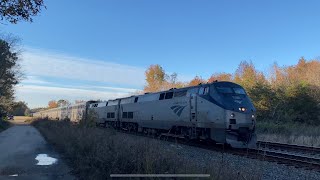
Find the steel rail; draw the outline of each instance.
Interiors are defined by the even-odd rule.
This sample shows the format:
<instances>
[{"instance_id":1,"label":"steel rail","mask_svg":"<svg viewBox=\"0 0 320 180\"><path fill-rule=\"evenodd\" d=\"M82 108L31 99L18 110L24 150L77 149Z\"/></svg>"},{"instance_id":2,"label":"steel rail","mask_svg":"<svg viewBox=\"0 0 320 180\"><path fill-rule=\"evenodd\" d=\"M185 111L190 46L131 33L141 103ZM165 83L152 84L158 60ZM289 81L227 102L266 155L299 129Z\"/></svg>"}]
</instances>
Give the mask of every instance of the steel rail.
<instances>
[{"instance_id":1,"label":"steel rail","mask_svg":"<svg viewBox=\"0 0 320 180\"><path fill-rule=\"evenodd\" d=\"M265 141L258 141L257 143L257 147L259 148L263 147L261 148L275 149L279 150L294 151L302 152L312 154L320 154L320 147L304 146L292 144L288 144L280 143Z\"/></svg>"}]
</instances>

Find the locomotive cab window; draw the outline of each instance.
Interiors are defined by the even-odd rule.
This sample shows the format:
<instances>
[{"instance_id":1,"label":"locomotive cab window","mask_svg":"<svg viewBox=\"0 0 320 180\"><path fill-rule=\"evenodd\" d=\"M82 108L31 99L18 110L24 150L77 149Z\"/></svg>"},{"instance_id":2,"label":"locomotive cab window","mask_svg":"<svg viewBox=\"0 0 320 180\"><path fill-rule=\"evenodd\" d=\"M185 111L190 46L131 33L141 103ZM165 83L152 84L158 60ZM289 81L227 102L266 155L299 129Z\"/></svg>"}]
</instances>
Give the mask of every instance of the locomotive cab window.
<instances>
[{"instance_id":1,"label":"locomotive cab window","mask_svg":"<svg viewBox=\"0 0 320 180\"><path fill-rule=\"evenodd\" d=\"M246 94L244 89L242 88L233 88L233 89L236 94L240 94L245 95Z\"/></svg>"},{"instance_id":2,"label":"locomotive cab window","mask_svg":"<svg viewBox=\"0 0 320 180\"><path fill-rule=\"evenodd\" d=\"M203 95L208 94L209 90L209 87L201 87L199 90L199 95Z\"/></svg>"},{"instance_id":3,"label":"locomotive cab window","mask_svg":"<svg viewBox=\"0 0 320 180\"><path fill-rule=\"evenodd\" d=\"M161 93L159 97L159 100L163 100L165 96L165 93Z\"/></svg>"},{"instance_id":4,"label":"locomotive cab window","mask_svg":"<svg viewBox=\"0 0 320 180\"><path fill-rule=\"evenodd\" d=\"M135 97L134 103L137 103L138 101L138 97Z\"/></svg>"},{"instance_id":5,"label":"locomotive cab window","mask_svg":"<svg viewBox=\"0 0 320 180\"><path fill-rule=\"evenodd\" d=\"M216 88L219 93L226 94L233 94L234 93L232 89L229 87L216 87Z\"/></svg>"},{"instance_id":6,"label":"locomotive cab window","mask_svg":"<svg viewBox=\"0 0 320 180\"><path fill-rule=\"evenodd\" d=\"M165 99L171 99L173 96L173 92L167 92L165 96Z\"/></svg>"}]
</instances>

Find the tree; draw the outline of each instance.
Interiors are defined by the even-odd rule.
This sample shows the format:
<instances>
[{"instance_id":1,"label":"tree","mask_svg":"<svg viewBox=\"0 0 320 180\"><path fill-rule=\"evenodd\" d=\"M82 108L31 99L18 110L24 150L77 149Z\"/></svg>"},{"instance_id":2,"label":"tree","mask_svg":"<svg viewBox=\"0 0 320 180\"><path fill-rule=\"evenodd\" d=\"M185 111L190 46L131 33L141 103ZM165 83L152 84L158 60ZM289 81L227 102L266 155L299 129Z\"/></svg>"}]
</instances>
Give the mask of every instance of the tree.
<instances>
[{"instance_id":1,"label":"tree","mask_svg":"<svg viewBox=\"0 0 320 180\"><path fill-rule=\"evenodd\" d=\"M58 105L57 101L53 100L52 100L48 102L48 107L49 109L53 108L57 108L58 106Z\"/></svg>"},{"instance_id":2,"label":"tree","mask_svg":"<svg viewBox=\"0 0 320 180\"><path fill-rule=\"evenodd\" d=\"M27 115L26 113L30 112L30 108L29 110L27 103L26 103L22 101L18 101L20 102L15 102L10 113L15 116L23 116Z\"/></svg>"},{"instance_id":3,"label":"tree","mask_svg":"<svg viewBox=\"0 0 320 180\"><path fill-rule=\"evenodd\" d=\"M0 16L1 20L5 20L15 24L20 21L22 20L31 22L33 21L32 16L36 16L40 12L42 8L45 8L43 1L44 0L1 0L0 3Z\"/></svg>"},{"instance_id":4,"label":"tree","mask_svg":"<svg viewBox=\"0 0 320 180\"><path fill-rule=\"evenodd\" d=\"M206 83L205 80L204 80L200 77L199 76L195 76L189 83L189 86L197 86L197 85Z\"/></svg>"},{"instance_id":5,"label":"tree","mask_svg":"<svg viewBox=\"0 0 320 180\"><path fill-rule=\"evenodd\" d=\"M264 75L260 72L255 69L255 67L252 62L243 61L239 64L238 68L235 73L234 81L239 84L243 86L246 89L250 89L258 83L259 84L267 83Z\"/></svg>"},{"instance_id":6,"label":"tree","mask_svg":"<svg viewBox=\"0 0 320 180\"><path fill-rule=\"evenodd\" d=\"M13 104L14 96L14 85L16 85L22 77L18 63L19 58L18 54L19 54L17 50L16 52L14 48L16 41L17 40L13 38L9 40L5 40L1 38L0 39L0 65L1 63L0 70L0 114L3 114L2 115L7 111L9 111Z\"/></svg>"},{"instance_id":7,"label":"tree","mask_svg":"<svg viewBox=\"0 0 320 180\"><path fill-rule=\"evenodd\" d=\"M144 91L147 92L155 92L160 90L164 90L161 88L165 81L165 72L161 66L159 65L151 65L146 71L145 73L147 85L144 87Z\"/></svg>"},{"instance_id":8,"label":"tree","mask_svg":"<svg viewBox=\"0 0 320 180\"><path fill-rule=\"evenodd\" d=\"M61 107L66 106L72 104L67 100L61 99L57 101L58 108L59 107Z\"/></svg>"},{"instance_id":9,"label":"tree","mask_svg":"<svg viewBox=\"0 0 320 180\"><path fill-rule=\"evenodd\" d=\"M19 67L17 63L19 58L17 52L13 52L12 48L8 42L4 40L0 39L0 65L1 63L0 70L0 96L5 96L10 94L14 85L18 83L20 76L19 70L18 67Z\"/></svg>"},{"instance_id":10,"label":"tree","mask_svg":"<svg viewBox=\"0 0 320 180\"><path fill-rule=\"evenodd\" d=\"M232 74L226 73L214 73L216 74L212 74L210 78L208 79L208 83L211 83L217 80L218 81L233 81L232 76Z\"/></svg>"}]
</instances>

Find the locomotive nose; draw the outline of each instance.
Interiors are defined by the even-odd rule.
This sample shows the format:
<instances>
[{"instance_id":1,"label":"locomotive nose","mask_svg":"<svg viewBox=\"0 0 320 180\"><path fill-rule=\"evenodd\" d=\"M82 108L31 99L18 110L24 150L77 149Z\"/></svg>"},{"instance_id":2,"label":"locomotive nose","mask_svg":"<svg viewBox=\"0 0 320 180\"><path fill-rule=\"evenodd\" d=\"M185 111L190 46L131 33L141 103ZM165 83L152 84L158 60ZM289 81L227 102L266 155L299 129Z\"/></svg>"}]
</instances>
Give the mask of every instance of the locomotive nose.
<instances>
[{"instance_id":1,"label":"locomotive nose","mask_svg":"<svg viewBox=\"0 0 320 180\"><path fill-rule=\"evenodd\" d=\"M227 110L226 112L226 116L227 134L226 140L232 147L241 148L248 148L250 143L250 147L254 147L255 138L255 115L252 111L252 113L248 113L232 111Z\"/></svg>"}]
</instances>

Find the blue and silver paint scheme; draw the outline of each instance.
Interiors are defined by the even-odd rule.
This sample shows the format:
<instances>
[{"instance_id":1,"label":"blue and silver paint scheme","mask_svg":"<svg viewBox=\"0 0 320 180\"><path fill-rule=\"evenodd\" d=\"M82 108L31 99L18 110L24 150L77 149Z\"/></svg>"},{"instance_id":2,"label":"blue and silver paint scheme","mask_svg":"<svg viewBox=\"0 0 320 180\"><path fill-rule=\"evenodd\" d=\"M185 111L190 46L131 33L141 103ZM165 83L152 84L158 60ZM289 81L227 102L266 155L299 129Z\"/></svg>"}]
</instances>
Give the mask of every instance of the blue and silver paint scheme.
<instances>
[{"instance_id":1,"label":"blue and silver paint scheme","mask_svg":"<svg viewBox=\"0 0 320 180\"><path fill-rule=\"evenodd\" d=\"M255 128L256 122L255 118L256 110L246 92L240 85L230 82L212 82L214 83L202 84L195 86L169 90L159 92L149 93L97 103L86 102L85 107L79 106L84 113L92 111L97 115L96 119L96 123L101 125L147 133L154 133L158 134L166 132L176 134L186 138L206 140L229 145L235 148L254 148L256 144L256 137ZM68 115L67 109L62 108L54 110L40 112L35 115L42 116L59 117L61 118ZM72 112L79 112L76 107ZM71 117L83 117L79 115ZM54 115L51 111L55 111Z\"/></svg>"}]
</instances>

